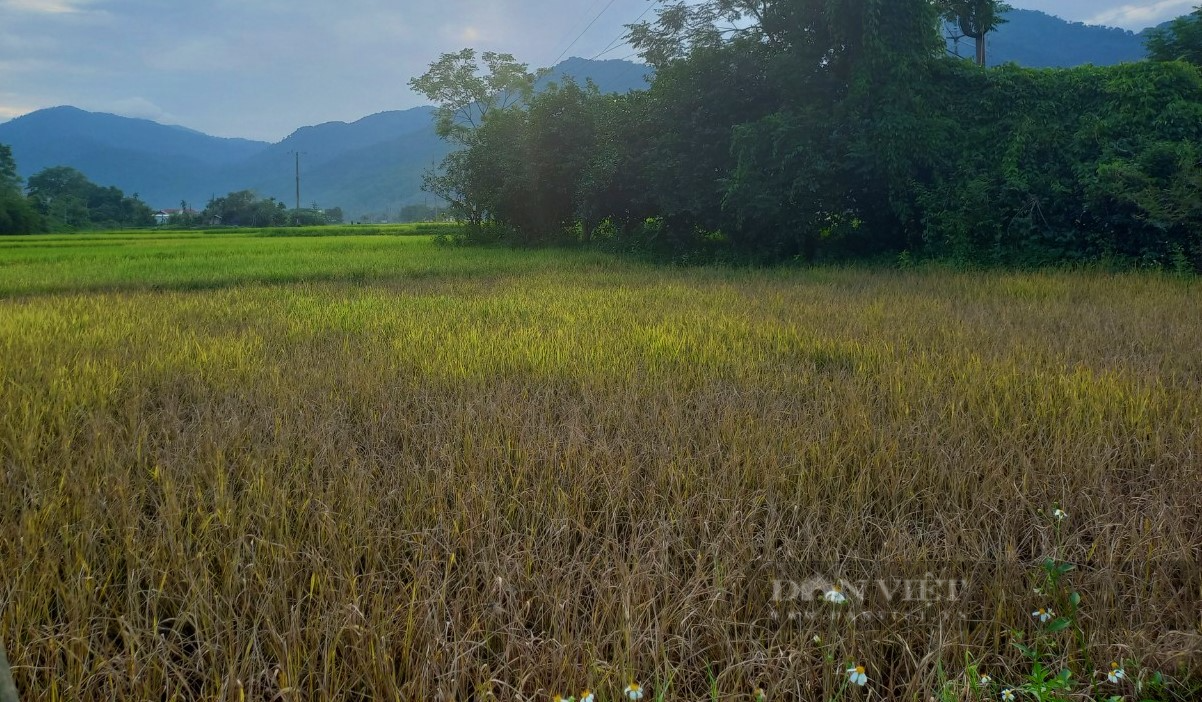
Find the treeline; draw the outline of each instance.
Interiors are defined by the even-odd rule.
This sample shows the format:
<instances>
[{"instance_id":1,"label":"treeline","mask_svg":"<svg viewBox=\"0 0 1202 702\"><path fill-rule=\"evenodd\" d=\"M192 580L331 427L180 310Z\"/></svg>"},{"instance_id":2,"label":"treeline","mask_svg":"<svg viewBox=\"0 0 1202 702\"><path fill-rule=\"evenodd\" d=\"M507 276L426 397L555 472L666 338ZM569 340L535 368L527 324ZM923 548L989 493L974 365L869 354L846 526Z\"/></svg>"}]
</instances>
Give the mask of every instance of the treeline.
<instances>
[{"instance_id":1,"label":"treeline","mask_svg":"<svg viewBox=\"0 0 1202 702\"><path fill-rule=\"evenodd\" d=\"M230 193L225 196L211 198L202 212L195 215L186 214L180 217L173 217L170 223L177 226L211 226L260 227L297 226L317 226L342 223L344 216L341 208L335 207L327 210L319 209L316 205L308 209L288 209L285 203L272 197L262 198L249 189ZM188 212L185 206L182 211Z\"/></svg>"},{"instance_id":2,"label":"treeline","mask_svg":"<svg viewBox=\"0 0 1202 702\"><path fill-rule=\"evenodd\" d=\"M127 196L119 188L96 185L77 170L67 167L47 168L34 175L25 183L19 178L10 147L0 144L0 234L20 234L87 229L111 229L149 226L154 223L152 210L135 195Z\"/></svg>"},{"instance_id":3,"label":"treeline","mask_svg":"<svg viewBox=\"0 0 1202 702\"><path fill-rule=\"evenodd\" d=\"M657 71L647 90L617 97L569 82L535 95L533 74L507 54L446 54L411 85L439 103L439 132L464 146L427 177L427 188L445 199L476 235L525 245L577 240L676 258L699 256L766 261L912 256L991 264L1022 265L1115 259L1156 266L1202 267L1202 82L1197 65L1172 60L1064 70L988 69L945 55L943 21L977 29L999 6L985 0L935 3L928 0L711 0L698 4L667 4L656 22L633 27L629 39ZM1153 39L1152 54L1159 59L1188 58L1191 31L1202 11Z\"/></svg>"},{"instance_id":4,"label":"treeline","mask_svg":"<svg viewBox=\"0 0 1202 702\"><path fill-rule=\"evenodd\" d=\"M0 235L89 230L141 228L165 224L175 228L314 226L343 223L342 208L319 209L315 204L311 209L288 209L284 203L273 198L261 198L252 191L245 190L210 199L203 211L192 210L186 202L164 223L156 221L155 214L137 195L127 196L118 188L97 185L76 169L64 166L47 168L32 176L25 182L19 177L10 147L0 144Z\"/></svg>"}]
</instances>

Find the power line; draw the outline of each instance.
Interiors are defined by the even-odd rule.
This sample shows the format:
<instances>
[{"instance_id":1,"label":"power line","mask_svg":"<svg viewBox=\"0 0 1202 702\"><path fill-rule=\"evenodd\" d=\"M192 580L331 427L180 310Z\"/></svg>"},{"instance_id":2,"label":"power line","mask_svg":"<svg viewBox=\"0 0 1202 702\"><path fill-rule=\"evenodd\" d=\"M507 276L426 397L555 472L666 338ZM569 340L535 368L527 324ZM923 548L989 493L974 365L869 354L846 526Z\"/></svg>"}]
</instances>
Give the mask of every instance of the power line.
<instances>
[{"instance_id":1,"label":"power line","mask_svg":"<svg viewBox=\"0 0 1202 702\"><path fill-rule=\"evenodd\" d=\"M555 42L554 46L560 46L574 34L592 14L593 12L604 0L592 0L583 10L580 17L565 31L563 36L559 40ZM586 0L581 2L582 5L586 4Z\"/></svg>"},{"instance_id":2,"label":"power line","mask_svg":"<svg viewBox=\"0 0 1202 702\"><path fill-rule=\"evenodd\" d=\"M594 60L616 49L621 47L625 39L629 36L628 32L623 32L606 46L602 51L590 58L590 60ZM627 26L639 23L650 11L657 6L654 4L649 4L647 8L637 17L631 22Z\"/></svg>"},{"instance_id":3,"label":"power line","mask_svg":"<svg viewBox=\"0 0 1202 702\"><path fill-rule=\"evenodd\" d=\"M602 10L596 15L580 33L561 53L552 63L553 66L558 64L563 57L591 28L600 18L617 0L609 0Z\"/></svg>"}]
</instances>

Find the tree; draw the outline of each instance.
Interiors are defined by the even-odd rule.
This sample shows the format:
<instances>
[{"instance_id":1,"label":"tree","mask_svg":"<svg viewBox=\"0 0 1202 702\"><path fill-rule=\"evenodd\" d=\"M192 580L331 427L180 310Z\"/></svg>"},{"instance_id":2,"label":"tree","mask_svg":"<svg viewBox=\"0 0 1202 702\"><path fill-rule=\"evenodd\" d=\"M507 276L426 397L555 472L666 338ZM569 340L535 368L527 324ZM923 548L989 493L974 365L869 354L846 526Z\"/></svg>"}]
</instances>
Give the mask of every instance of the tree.
<instances>
[{"instance_id":1,"label":"tree","mask_svg":"<svg viewBox=\"0 0 1202 702\"><path fill-rule=\"evenodd\" d=\"M529 101L534 92L534 86L541 73L530 73L527 64L520 63L510 54L487 52L480 55L483 65L477 62L475 49L465 48L459 52L443 54L422 76L411 79L409 86L436 103L436 130L444 140L470 147L475 143L480 129L490 120L506 113ZM481 191L478 183L471 182L473 171L464 152L453 152L444 159L439 169L427 171L423 176L423 190L433 193L450 203L450 210L455 217L477 225L484 221L487 211L479 197Z\"/></svg>"},{"instance_id":2,"label":"tree","mask_svg":"<svg viewBox=\"0 0 1202 702\"><path fill-rule=\"evenodd\" d=\"M467 48L455 53L446 53L430 65L426 73L409 81L410 87L437 104L436 121L438 134L445 139L466 144L472 134L493 111L503 110L530 99L539 74L529 72L527 64L519 63L513 55L493 52L483 52L480 57L484 66L478 64L476 50Z\"/></svg>"},{"instance_id":3,"label":"tree","mask_svg":"<svg viewBox=\"0 0 1202 702\"><path fill-rule=\"evenodd\" d=\"M18 174L10 146L0 144L0 235L11 234L24 234L41 231L43 227L42 220L22 190L22 181Z\"/></svg>"},{"instance_id":4,"label":"tree","mask_svg":"<svg viewBox=\"0 0 1202 702\"><path fill-rule=\"evenodd\" d=\"M400 208L398 220L401 222L428 222L437 221L442 218L445 212L444 208L423 203L407 205Z\"/></svg>"},{"instance_id":5,"label":"tree","mask_svg":"<svg viewBox=\"0 0 1202 702\"><path fill-rule=\"evenodd\" d=\"M46 217L52 227L70 229L150 226L153 222L153 212L136 195L128 197L117 187L102 187L92 182L78 170L68 167L60 166L45 169L29 178L27 188L30 198L39 212Z\"/></svg>"},{"instance_id":6,"label":"tree","mask_svg":"<svg viewBox=\"0 0 1202 702\"><path fill-rule=\"evenodd\" d=\"M1198 7L1189 15L1177 18L1166 27L1151 31L1146 41L1149 57L1155 61L1170 61L1179 60L1202 66L1202 7Z\"/></svg>"},{"instance_id":7,"label":"tree","mask_svg":"<svg viewBox=\"0 0 1202 702\"><path fill-rule=\"evenodd\" d=\"M998 0L937 0L937 6L944 20L958 29L961 37L973 39L976 47L976 63L983 68L986 64L986 36L1006 21L1003 16L1014 8Z\"/></svg>"},{"instance_id":8,"label":"tree","mask_svg":"<svg viewBox=\"0 0 1202 702\"><path fill-rule=\"evenodd\" d=\"M28 182L28 194L43 207L48 208L65 200L74 200L85 204L95 185L81 172L73 168L65 166L47 168L32 176Z\"/></svg>"},{"instance_id":9,"label":"tree","mask_svg":"<svg viewBox=\"0 0 1202 702\"><path fill-rule=\"evenodd\" d=\"M252 191L244 190L230 193L224 197L211 199L201 216L204 222L233 226L265 227L272 226L282 226L288 223L288 212L285 205L274 198L261 199Z\"/></svg>"},{"instance_id":10,"label":"tree","mask_svg":"<svg viewBox=\"0 0 1202 702\"><path fill-rule=\"evenodd\" d=\"M10 146L4 144L0 144L0 192L20 192L22 181L18 174L15 160Z\"/></svg>"},{"instance_id":11,"label":"tree","mask_svg":"<svg viewBox=\"0 0 1202 702\"><path fill-rule=\"evenodd\" d=\"M660 68L674 61L684 59L693 49L704 48L712 49L740 37L772 44L780 44L782 40L780 29L781 21L787 13L780 10L786 3L776 0L710 0L700 3L678 1L665 3L655 22L644 22L628 26L630 43L650 65Z\"/></svg>"},{"instance_id":12,"label":"tree","mask_svg":"<svg viewBox=\"0 0 1202 702\"><path fill-rule=\"evenodd\" d=\"M1202 265L1202 71L1175 60L1044 72L1009 66L987 71L945 57L941 20L982 38L1000 21L1001 3L899 0L701 0L666 4L657 21L631 28L632 40L658 69L650 89L618 97L568 83L501 107L486 107L478 121L455 127L461 146L426 183L465 220L503 225L479 231L482 240L535 244L577 238L627 250L695 260L698 255L749 261L809 260L894 256L903 251L966 262L1035 265L1113 257L1151 265Z\"/></svg>"}]
</instances>

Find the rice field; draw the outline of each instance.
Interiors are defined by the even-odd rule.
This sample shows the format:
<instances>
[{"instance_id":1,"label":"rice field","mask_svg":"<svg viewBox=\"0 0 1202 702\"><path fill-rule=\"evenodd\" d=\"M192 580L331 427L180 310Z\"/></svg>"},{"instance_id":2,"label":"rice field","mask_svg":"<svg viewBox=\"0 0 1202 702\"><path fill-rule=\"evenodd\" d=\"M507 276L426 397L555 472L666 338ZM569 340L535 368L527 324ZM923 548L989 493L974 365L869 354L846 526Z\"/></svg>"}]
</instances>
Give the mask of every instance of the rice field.
<instances>
[{"instance_id":1,"label":"rice field","mask_svg":"<svg viewBox=\"0 0 1202 702\"><path fill-rule=\"evenodd\" d=\"M597 701L646 700L998 700L1008 688L1020 699L1198 699L1202 644L1202 282L1155 274L1088 272L959 272L946 270L661 268L590 252L441 247L417 231L322 237L139 233L0 238L0 632L22 700L549 700L593 693Z\"/></svg>"}]
</instances>

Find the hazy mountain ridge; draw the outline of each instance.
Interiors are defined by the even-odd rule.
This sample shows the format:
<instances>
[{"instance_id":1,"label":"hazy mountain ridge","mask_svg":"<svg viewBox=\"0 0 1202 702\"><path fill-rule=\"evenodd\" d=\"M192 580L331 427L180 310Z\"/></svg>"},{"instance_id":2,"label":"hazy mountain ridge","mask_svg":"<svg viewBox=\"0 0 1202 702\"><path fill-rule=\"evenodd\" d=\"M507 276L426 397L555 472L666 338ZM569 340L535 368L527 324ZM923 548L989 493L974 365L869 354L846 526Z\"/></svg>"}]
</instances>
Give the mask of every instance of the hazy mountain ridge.
<instances>
[{"instance_id":1,"label":"hazy mountain ridge","mask_svg":"<svg viewBox=\"0 0 1202 702\"><path fill-rule=\"evenodd\" d=\"M95 113L68 106L43 109L0 125L5 137L14 141L35 142L24 147L30 160L37 160L38 147L47 150L61 150L66 145L81 144L120 149L145 150L164 156L187 156L214 165L233 163L250 156L269 145L265 142L243 139L215 137L184 127L160 124L149 120L123 117L104 113ZM46 165L60 165L55 163L30 166L39 170ZM53 139L43 139L50 133Z\"/></svg>"},{"instance_id":2,"label":"hazy mountain ridge","mask_svg":"<svg viewBox=\"0 0 1202 702\"><path fill-rule=\"evenodd\" d=\"M588 80L592 80L602 92L621 93L648 88L647 78L653 73L649 66L620 59L594 60L572 57L560 63L546 76L536 83L536 89L542 89L551 82L570 78L583 85Z\"/></svg>"},{"instance_id":3,"label":"hazy mountain ridge","mask_svg":"<svg viewBox=\"0 0 1202 702\"><path fill-rule=\"evenodd\" d=\"M44 109L0 124L0 143L11 144L22 176L28 176L50 166L67 165L77 168L98 184L113 185L139 196L154 208L175 208L182 200L199 209L211 197L246 188L295 205L295 153L300 152L302 206L342 207L348 218L385 215L403 206L430 200L420 189L422 172L441 161L451 148L433 132L433 107L425 106L405 110L380 112L353 122L331 122L300 128L278 143L214 137L186 128L66 107ZM574 58L560 64L539 86L568 74L581 82L591 78L605 92L622 92L646 86L647 66L626 61L596 61Z\"/></svg>"},{"instance_id":4,"label":"hazy mountain ridge","mask_svg":"<svg viewBox=\"0 0 1202 702\"><path fill-rule=\"evenodd\" d=\"M1035 10L1014 10L1006 15L1007 22L987 38L989 65L999 65L1011 62L1030 67L1069 67L1087 64L1106 65L1142 60L1147 55L1144 43L1146 32L1136 33L1127 30L1070 22ZM960 42L960 56L972 57L974 50L971 40Z\"/></svg>"},{"instance_id":5,"label":"hazy mountain ridge","mask_svg":"<svg viewBox=\"0 0 1202 702\"><path fill-rule=\"evenodd\" d=\"M433 107L426 106L400 111L381 112L353 122L330 122L300 128L278 143L213 137L187 128L63 107L42 110L0 124L0 142L11 145L22 175L26 177L48 166L67 165L77 168L98 184L117 186L140 197L154 208L176 208L183 199L198 209L211 197L246 188L295 205L295 152L300 152L302 179L302 206L342 207L348 219L380 216L406 205L431 200L420 188L422 171L439 162L451 148L433 132ZM1041 12L1018 9L1008 15L1009 22L989 37L990 64L1014 62L1034 68L1085 64L1105 65L1144 58L1144 33L1067 22ZM590 78L603 92L625 92L646 87L651 68L630 61L571 58L559 64L537 87L569 75L582 84ZM960 53L970 55L973 48L964 41Z\"/></svg>"}]
</instances>

